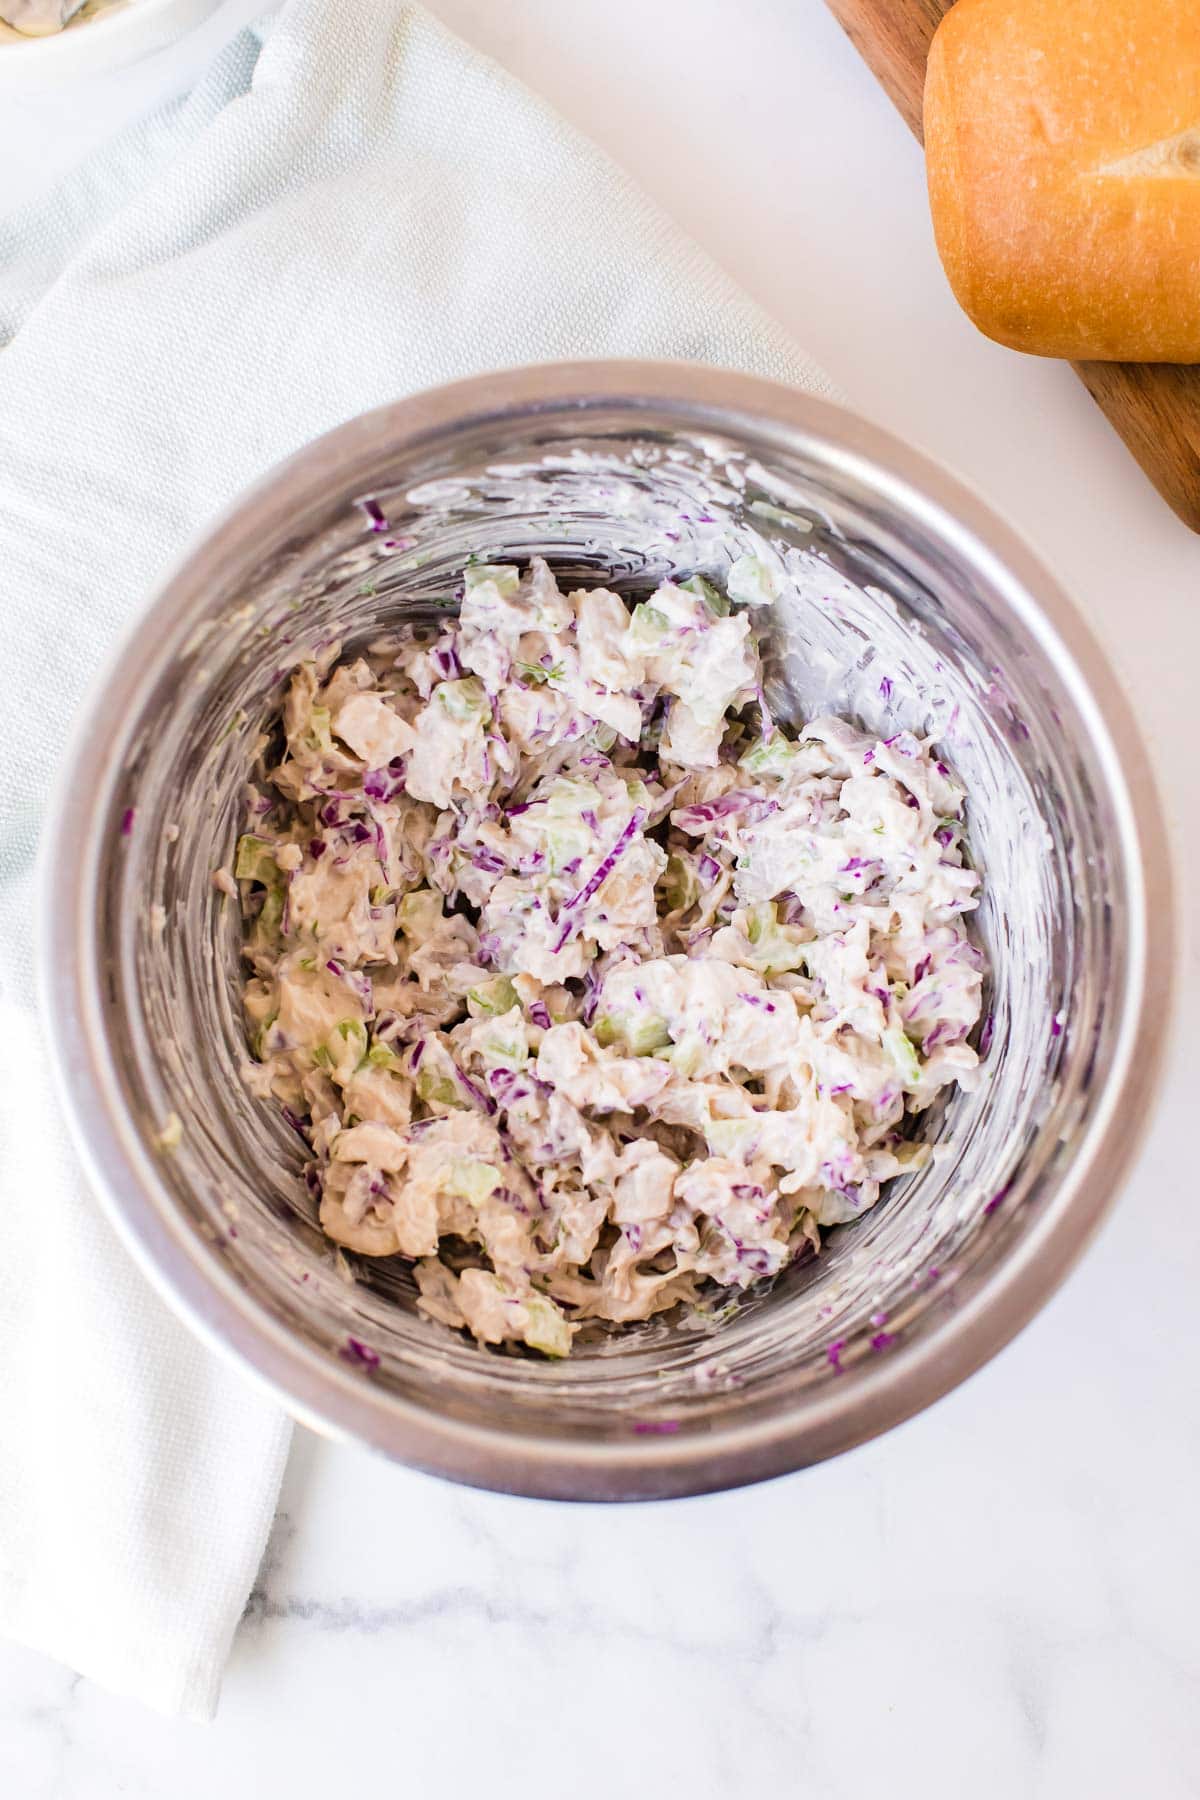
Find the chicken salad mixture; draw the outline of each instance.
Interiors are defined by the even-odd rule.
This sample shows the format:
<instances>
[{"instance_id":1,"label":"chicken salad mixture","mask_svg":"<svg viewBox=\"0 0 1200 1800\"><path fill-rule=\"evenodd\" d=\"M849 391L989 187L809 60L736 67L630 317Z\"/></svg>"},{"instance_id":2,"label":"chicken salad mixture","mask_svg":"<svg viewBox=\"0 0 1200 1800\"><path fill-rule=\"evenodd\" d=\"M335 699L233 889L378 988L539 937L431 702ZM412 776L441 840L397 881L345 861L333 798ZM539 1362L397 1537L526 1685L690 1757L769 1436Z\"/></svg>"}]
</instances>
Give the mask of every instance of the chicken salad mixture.
<instances>
[{"instance_id":1,"label":"chicken salad mixture","mask_svg":"<svg viewBox=\"0 0 1200 1800\"><path fill-rule=\"evenodd\" d=\"M332 646L294 671L279 727L248 790L250 821L233 866L245 916L246 1010L255 1062L246 1069L254 1091L281 1102L313 1152L309 1175L326 1234L355 1253L412 1259L424 1312L489 1344L514 1343L562 1357L586 1320L632 1321L772 1277L830 1227L862 1216L888 1180L918 1167L930 1153L905 1128L949 1084L975 1080L983 959L963 928L979 887L964 851L964 793L930 744L904 729L881 741L832 716L785 730L769 716L752 613L772 597L769 571L749 556L733 564L724 594L702 577L666 582L640 605L602 588L563 594L548 566L468 565L458 617L404 630L348 658Z\"/></svg>"}]
</instances>

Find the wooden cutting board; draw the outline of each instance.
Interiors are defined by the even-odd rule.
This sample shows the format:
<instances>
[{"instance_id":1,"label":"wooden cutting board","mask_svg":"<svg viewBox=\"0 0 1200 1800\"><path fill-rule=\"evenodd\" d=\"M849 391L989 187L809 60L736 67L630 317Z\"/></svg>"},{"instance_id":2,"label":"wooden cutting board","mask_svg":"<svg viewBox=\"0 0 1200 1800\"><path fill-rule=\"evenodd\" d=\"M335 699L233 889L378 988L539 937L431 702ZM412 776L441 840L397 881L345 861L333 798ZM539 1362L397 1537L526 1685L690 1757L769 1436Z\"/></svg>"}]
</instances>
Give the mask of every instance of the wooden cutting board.
<instances>
[{"instance_id":1,"label":"wooden cutting board","mask_svg":"<svg viewBox=\"0 0 1200 1800\"><path fill-rule=\"evenodd\" d=\"M1180 518L1195 531L1200 532L1200 366L1087 362L1074 364L1075 371L1155 486ZM827 0L829 7L918 138L922 136L922 99L926 57L935 29L954 0Z\"/></svg>"}]
</instances>

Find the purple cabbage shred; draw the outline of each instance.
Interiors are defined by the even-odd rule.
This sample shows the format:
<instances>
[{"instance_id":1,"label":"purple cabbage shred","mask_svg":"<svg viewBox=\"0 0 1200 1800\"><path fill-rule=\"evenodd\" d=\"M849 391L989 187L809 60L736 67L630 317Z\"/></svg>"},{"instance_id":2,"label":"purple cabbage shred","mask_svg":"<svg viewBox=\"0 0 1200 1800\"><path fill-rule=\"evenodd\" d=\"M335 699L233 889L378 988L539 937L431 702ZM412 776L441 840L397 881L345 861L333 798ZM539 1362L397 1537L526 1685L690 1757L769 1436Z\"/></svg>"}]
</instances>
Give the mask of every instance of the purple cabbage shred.
<instances>
[{"instance_id":1,"label":"purple cabbage shred","mask_svg":"<svg viewBox=\"0 0 1200 1800\"><path fill-rule=\"evenodd\" d=\"M497 1110L496 1102L455 1064L453 1071L455 1078L467 1095L489 1115L494 1115Z\"/></svg>"},{"instance_id":2,"label":"purple cabbage shred","mask_svg":"<svg viewBox=\"0 0 1200 1800\"><path fill-rule=\"evenodd\" d=\"M495 851L483 846L478 846L470 852L470 861L475 869L484 874L498 874L503 872L507 866L503 858Z\"/></svg>"},{"instance_id":3,"label":"purple cabbage shred","mask_svg":"<svg viewBox=\"0 0 1200 1800\"><path fill-rule=\"evenodd\" d=\"M405 783L403 771L395 771L390 764L388 767L367 771L363 778L363 792L369 799L385 803L391 801L400 793L404 791ZM357 835L356 827L356 841L362 841Z\"/></svg>"},{"instance_id":4,"label":"purple cabbage shred","mask_svg":"<svg viewBox=\"0 0 1200 1800\"><path fill-rule=\"evenodd\" d=\"M558 921L560 929L553 946L555 955L563 949L571 937L573 916L577 910L588 902L601 886L616 863L629 847L645 820L645 808L637 807L613 847L602 860L584 886L566 901L560 910Z\"/></svg>"}]
</instances>

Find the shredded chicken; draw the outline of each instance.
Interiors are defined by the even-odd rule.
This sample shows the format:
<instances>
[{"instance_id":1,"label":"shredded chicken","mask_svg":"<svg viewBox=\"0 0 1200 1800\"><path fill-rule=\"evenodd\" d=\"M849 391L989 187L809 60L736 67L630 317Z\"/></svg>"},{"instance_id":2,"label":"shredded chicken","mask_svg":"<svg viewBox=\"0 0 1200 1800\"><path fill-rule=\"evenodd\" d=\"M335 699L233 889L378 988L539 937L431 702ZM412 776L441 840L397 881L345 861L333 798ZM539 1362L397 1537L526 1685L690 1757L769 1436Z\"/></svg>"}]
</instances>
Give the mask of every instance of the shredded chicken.
<instances>
[{"instance_id":1,"label":"shredded chicken","mask_svg":"<svg viewBox=\"0 0 1200 1800\"><path fill-rule=\"evenodd\" d=\"M967 1038L979 1018L982 958L963 928L979 883L963 854L963 792L928 744L906 731L881 742L832 717L786 733L766 715L752 617L700 577L665 585L633 610L612 591L563 593L538 559L523 577L510 566L468 566L461 615L438 631L408 630L350 660L331 652L295 671L282 714L282 741L252 784L234 871L244 906L254 1089L287 1105L312 1147L324 1231L359 1254L413 1258L425 1311L489 1344L512 1340L559 1357L584 1319L635 1320L698 1297L706 1282L739 1290L776 1273L828 1226L857 1218L928 1153L903 1128L948 1082L971 1083L978 1059ZM742 602L766 598L752 568L734 566L729 589Z\"/></svg>"}]
</instances>

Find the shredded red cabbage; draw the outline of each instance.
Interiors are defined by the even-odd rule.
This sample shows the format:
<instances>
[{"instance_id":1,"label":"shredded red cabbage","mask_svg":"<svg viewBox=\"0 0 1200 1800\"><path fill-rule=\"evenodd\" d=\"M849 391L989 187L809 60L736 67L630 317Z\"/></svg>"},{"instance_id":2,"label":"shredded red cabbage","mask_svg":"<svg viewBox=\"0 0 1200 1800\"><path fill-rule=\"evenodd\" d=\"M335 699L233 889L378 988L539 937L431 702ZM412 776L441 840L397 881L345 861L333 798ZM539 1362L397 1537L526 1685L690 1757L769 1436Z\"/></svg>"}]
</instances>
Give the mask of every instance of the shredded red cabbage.
<instances>
[{"instance_id":1,"label":"shredded red cabbage","mask_svg":"<svg viewBox=\"0 0 1200 1800\"><path fill-rule=\"evenodd\" d=\"M774 1002L762 996L749 993L742 993L738 997L747 1004L756 1007L760 1007L768 1013L772 1014L777 1010Z\"/></svg>"},{"instance_id":2,"label":"shredded red cabbage","mask_svg":"<svg viewBox=\"0 0 1200 1800\"><path fill-rule=\"evenodd\" d=\"M369 771L363 776L363 792L368 798L381 802L389 802L405 790L405 780L403 768L396 770L390 766Z\"/></svg>"},{"instance_id":3,"label":"shredded red cabbage","mask_svg":"<svg viewBox=\"0 0 1200 1800\"><path fill-rule=\"evenodd\" d=\"M646 813L645 808L637 807L613 847L602 860L584 887L566 901L560 910L557 922L561 928L553 947L556 954L564 948L572 933L573 914L589 901L603 883L619 859L625 852L645 821Z\"/></svg>"},{"instance_id":4,"label":"shredded red cabbage","mask_svg":"<svg viewBox=\"0 0 1200 1800\"><path fill-rule=\"evenodd\" d=\"M470 851L470 861L475 868L482 873L489 874L503 873L507 866L504 858L495 851L485 846L477 846Z\"/></svg>"},{"instance_id":5,"label":"shredded red cabbage","mask_svg":"<svg viewBox=\"0 0 1200 1800\"><path fill-rule=\"evenodd\" d=\"M681 809L674 816L674 823L685 831L698 834L703 826L731 814L749 811L753 808L762 809L760 816L769 811L778 810L776 802L768 801L762 796L746 791L734 790L714 800Z\"/></svg>"},{"instance_id":6,"label":"shredded red cabbage","mask_svg":"<svg viewBox=\"0 0 1200 1800\"><path fill-rule=\"evenodd\" d=\"M497 1110L496 1102L455 1064L453 1070L455 1078L466 1093L489 1115L494 1115Z\"/></svg>"}]
</instances>

